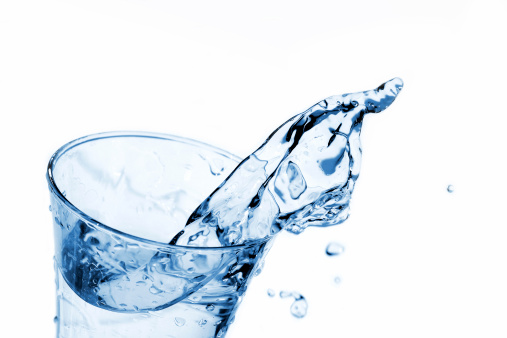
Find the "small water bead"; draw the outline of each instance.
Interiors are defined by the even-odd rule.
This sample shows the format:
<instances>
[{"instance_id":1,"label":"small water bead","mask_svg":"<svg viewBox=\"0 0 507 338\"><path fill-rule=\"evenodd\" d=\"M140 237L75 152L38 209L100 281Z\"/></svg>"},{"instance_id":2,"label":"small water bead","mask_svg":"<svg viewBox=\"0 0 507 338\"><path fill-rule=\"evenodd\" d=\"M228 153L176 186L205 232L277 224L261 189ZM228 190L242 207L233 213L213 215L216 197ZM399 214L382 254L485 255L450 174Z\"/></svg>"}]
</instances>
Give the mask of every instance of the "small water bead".
<instances>
[{"instance_id":1,"label":"small water bead","mask_svg":"<svg viewBox=\"0 0 507 338\"><path fill-rule=\"evenodd\" d=\"M268 288L267 293L269 297L274 297L276 294L274 290L273 289L269 289Z\"/></svg>"},{"instance_id":2,"label":"small water bead","mask_svg":"<svg viewBox=\"0 0 507 338\"><path fill-rule=\"evenodd\" d=\"M53 320L55 322L53 323L58 323L59 319L58 316L55 316Z\"/></svg>"},{"instance_id":3,"label":"small water bead","mask_svg":"<svg viewBox=\"0 0 507 338\"><path fill-rule=\"evenodd\" d=\"M175 317L174 321L176 325L176 326L180 327L184 325L185 325L186 321L184 318L179 317Z\"/></svg>"},{"instance_id":4,"label":"small water bead","mask_svg":"<svg viewBox=\"0 0 507 338\"><path fill-rule=\"evenodd\" d=\"M279 296L280 294L280 298L287 298L292 296L292 293L287 291L280 291Z\"/></svg>"},{"instance_id":5,"label":"small water bead","mask_svg":"<svg viewBox=\"0 0 507 338\"><path fill-rule=\"evenodd\" d=\"M149 288L149 292L156 295L162 293L163 291L154 286L152 286Z\"/></svg>"},{"instance_id":6,"label":"small water bead","mask_svg":"<svg viewBox=\"0 0 507 338\"><path fill-rule=\"evenodd\" d=\"M343 253L345 249L342 245L336 242L332 242L328 244L326 248L326 254L329 256L335 256L339 255Z\"/></svg>"},{"instance_id":7,"label":"small water bead","mask_svg":"<svg viewBox=\"0 0 507 338\"><path fill-rule=\"evenodd\" d=\"M292 315L297 318L302 318L306 316L308 307L308 304L306 300L302 295L298 295L298 296L292 305L290 310Z\"/></svg>"},{"instance_id":8,"label":"small water bead","mask_svg":"<svg viewBox=\"0 0 507 338\"><path fill-rule=\"evenodd\" d=\"M207 320L203 319L201 319L198 323L198 325L202 327L207 324Z\"/></svg>"},{"instance_id":9,"label":"small water bead","mask_svg":"<svg viewBox=\"0 0 507 338\"><path fill-rule=\"evenodd\" d=\"M190 299L195 302L200 301L202 297L202 296L194 294L194 295L191 296Z\"/></svg>"},{"instance_id":10,"label":"small water bead","mask_svg":"<svg viewBox=\"0 0 507 338\"><path fill-rule=\"evenodd\" d=\"M455 188L454 187L453 185L448 185L447 190L449 193L453 193Z\"/></svg>"},{"instance_id":11,"label":"small water bead","mask_svg":"<svg viewBox=\"0 0 507 338\"><path fill-rule=\"evenodd\" d=\"M49 207L49 211L52 212L52 208L50 204Z\"/></svg>"},{"instance_id":12,"label":"small water bead","mask_svg":"<svg viewBox=\"0 0 507 338\"><path fill-rule=\"evenodd\" d=\"M337 277L334 278L334 283L336 284L340 284L342 280L341 279L341 278L337 276Z\"/></svg>"},{"instance_id":13,"label":"small water bead","mask_svg":"<svg viewBox=\"0 0 507 338\"><path fill-rule=\"evenodd\" d=\"M213 311L215 308L216 307L212 304L210 304L206 306L206 310L209 311Z\"/></svg>"}]
</instances>

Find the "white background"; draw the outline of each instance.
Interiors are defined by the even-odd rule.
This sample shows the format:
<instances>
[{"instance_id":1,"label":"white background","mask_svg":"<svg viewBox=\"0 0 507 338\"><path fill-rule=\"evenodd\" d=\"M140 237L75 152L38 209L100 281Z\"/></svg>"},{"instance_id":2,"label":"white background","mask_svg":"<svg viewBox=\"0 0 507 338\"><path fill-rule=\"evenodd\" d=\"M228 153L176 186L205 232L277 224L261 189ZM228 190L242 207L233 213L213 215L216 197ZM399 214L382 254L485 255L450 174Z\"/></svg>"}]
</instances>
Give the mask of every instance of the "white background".
<instances>
[{"instance_id":1,"label":"white background","mask_svg":"<svg viewBox=\"0 0 507 338\"><path fill-rule=\"evenodd\" d=\"M279 124L327 96L370 89L398 75L406 85L396 102L385 113L365 118L363 130L363 169L355 191L350 220L336 228L310 229L298 237L287 234L278 239L268 257L263 273L253 281L230 332L229 338L268 337L507 337L507 286L506 155L507 137L503 128L507 121L506 62L507 2L499 0L349 1L193 1L127 0L5 1L0 2L0 115L2 243L1 247L2 337L54 337L53 238L45 171L50 155L67 141L92 133L115 130L139 130L172 133L201 140L243 156L250 154ZM308 316L300 320L289 315L290 300L267 297L266 288L301 292L309 302ZM325 245L333 239L346 246L345 254L333 258L325 256ZM452 195L445 190L450 183L456 188ZM343 280L338 286L332 282L336 275Z\"/></svg>"}]
</instances>

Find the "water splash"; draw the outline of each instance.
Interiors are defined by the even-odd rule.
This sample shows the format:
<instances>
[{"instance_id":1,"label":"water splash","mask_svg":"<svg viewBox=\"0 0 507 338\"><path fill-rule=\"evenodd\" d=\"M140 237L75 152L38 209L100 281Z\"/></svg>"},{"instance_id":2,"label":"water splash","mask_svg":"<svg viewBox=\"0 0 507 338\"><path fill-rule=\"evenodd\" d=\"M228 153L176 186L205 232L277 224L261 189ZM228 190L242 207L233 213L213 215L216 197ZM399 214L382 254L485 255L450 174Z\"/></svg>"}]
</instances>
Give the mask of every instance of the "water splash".
<instances>
[{"instance_id":1,"label":"water splash","mask_svg":"<svg viewBox=\"0 0 507 338\"><path fill-rule=\"evenodd\" d=\"M350 94L332 96L319 102L302 113L293 117L273 132L261 147L241 162L233 172L190 216L184 229L170 243L180 245L214 247L238 244L272 235L283 229L299 234L308 226L327 226L341 223L348 218L350 199L360 170L361 148L359 138L364 115L383 111L394 101L403 86L401 79L395 78L372 90Z\"/></svg>"}]
</instances>

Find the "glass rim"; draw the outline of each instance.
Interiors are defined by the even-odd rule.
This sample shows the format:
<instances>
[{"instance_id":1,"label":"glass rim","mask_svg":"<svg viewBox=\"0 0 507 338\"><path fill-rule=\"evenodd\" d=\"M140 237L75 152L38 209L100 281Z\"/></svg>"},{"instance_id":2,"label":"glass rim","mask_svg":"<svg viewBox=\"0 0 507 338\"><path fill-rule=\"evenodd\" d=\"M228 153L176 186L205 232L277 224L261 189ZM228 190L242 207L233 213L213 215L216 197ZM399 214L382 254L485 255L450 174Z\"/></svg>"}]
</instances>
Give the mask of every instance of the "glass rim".
<instances>
[{"instance_id":1,"label":"glass rim","mask_svg":"<svg viewBox=\"0 0 507 338\"><path fill-rule=\"evenodd\" d=\"M51 192L56 196L59 201L79 218L88 224L101 230L152 246L159 248L191 250L200 251L227 251L245 248L261 244L270 240L274 236L268 236L264 238L258 239L241 244L221 247L202 247L177 245L151 240L124 232L116 229L94 219L71 203L59 189L53 177L53 169L56 165L58 160L66 151L85 143L102 139L120 137L136 137L175 141L187 144L206 148L238 162L239 165L241 158L227 151L203 142L184 137L163 133L136 131L112 131L92 134L78 138L67 143L60 147L51 157L48 163L46 174L46 178Z\"/></svg>"}]
</instances>

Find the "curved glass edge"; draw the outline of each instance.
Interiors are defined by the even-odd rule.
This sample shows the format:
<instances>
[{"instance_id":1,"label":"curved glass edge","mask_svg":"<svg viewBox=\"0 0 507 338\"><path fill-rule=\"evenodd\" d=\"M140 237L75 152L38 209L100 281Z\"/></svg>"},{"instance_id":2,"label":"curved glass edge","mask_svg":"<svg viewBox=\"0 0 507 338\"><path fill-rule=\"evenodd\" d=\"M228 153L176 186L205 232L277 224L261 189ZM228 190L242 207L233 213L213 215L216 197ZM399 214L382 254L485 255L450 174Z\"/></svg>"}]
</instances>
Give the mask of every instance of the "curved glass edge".
<instances>
[{"instance_id":1,"label":"curved glass edge","mask_svg":"<svg viewBox=\"0 0 507 338\"><path fill-rule=\"evenodd\" d=\"M172 250L212 251L227 251L246 248L259 245L270 240L272 236L237 245L222 247L203 247L172 245L167 243L155 241L132 235L113 228L92 218L75 206L64 196L55 183L52 171L58 160L65 152L75 147L88 142L106 138L125 137L132 137L151 138L165 140L175 141L209 149L235 161L239 164L242 159L235 155L224 150L210 145L203 142L175 135L151 132L129 131L114 131L112 132L107 132L92 134L71 141L59 148L51 157L47 165L46 177L50 191L56 198L76 216L91 227L113 234L125 237L131 240L140 242L144 244L161 248Z\"/></svg>"}]
</instances>

